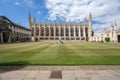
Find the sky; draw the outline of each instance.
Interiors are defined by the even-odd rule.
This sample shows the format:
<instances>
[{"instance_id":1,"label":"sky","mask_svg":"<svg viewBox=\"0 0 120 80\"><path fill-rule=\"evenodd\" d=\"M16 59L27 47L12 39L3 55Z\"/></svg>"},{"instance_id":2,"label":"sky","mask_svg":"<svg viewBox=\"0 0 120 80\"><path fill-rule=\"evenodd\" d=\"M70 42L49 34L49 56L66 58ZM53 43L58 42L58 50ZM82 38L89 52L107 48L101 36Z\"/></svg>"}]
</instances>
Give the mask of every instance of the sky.
<instances>
[{"instance_id":1,"label":"sky","mask_svg":"<svg viewBox=\"0 0 120 80\"><path fill-rule=\"evenodd\" d=\"M61 22L65 22L63 21L70 22L68 21L72 22L76 21L77 22L81 21L82 24L83 20L84 22L85 16L88 21L89 19L89 15L91 12L92 16L92 21L93 25L92 26L93 30L95 33L95 35L99 34L102 28L106 28L108 29L112 28L110 26L115 20L117 23L117 27L120 28L120 0L0 0L0 15L6 16L7 17L12 21L26 27L28 26L28 13L30 12L33 20L34 16L35 17L37 22L45 22L43 21L50 22L55 22L53 21Z\"/></svg>"}]
</instances>

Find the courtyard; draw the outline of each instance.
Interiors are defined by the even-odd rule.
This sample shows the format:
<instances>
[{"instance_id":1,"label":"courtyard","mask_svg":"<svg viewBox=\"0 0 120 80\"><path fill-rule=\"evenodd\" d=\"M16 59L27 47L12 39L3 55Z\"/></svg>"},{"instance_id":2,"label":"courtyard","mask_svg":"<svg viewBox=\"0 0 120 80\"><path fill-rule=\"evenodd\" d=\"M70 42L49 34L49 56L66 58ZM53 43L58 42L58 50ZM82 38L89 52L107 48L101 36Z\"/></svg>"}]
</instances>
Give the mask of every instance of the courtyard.
<instances>
[{"instance_id":1,"label":"courtyard","mask_svg":"<svg viewBox=\"0 0 120 80\"><path fill-rule=\"evenodd\" d=\"M93 42L72 42L61 44L54 43L50 42L27 42L25 43L16 43L4 44L0 44L0 66L4 66L9 65L9 66L14 65L12 66L23 65L120 65L120 44L103 43Z\"/></svg>"}]
</instances>

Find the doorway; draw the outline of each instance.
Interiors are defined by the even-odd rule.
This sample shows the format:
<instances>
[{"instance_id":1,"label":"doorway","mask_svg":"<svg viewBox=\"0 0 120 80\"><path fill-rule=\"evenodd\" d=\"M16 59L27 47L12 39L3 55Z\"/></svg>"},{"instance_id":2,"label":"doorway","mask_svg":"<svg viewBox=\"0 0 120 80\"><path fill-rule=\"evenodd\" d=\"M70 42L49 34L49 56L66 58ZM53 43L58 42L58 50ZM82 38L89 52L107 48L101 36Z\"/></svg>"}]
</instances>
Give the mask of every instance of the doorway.
<instances>
[{"instance_id":1,"label":"doorway","mask_svg":"<svg viewBox=\"0 0 120 80\"><path fill-rule=\"evenodd\" d=\"M120 42L120 35L118 35L118 42Z\"/></svg>"},{"instance_id":2,"label":"doorway","mask_svg":"<svg viewBox=\"0 0 120 80\"><path fill-rule=\"evenodd\" d=\"M3 32L3 42L6 43L9 41L9 32Z\"/></svg>"}]
</instances>

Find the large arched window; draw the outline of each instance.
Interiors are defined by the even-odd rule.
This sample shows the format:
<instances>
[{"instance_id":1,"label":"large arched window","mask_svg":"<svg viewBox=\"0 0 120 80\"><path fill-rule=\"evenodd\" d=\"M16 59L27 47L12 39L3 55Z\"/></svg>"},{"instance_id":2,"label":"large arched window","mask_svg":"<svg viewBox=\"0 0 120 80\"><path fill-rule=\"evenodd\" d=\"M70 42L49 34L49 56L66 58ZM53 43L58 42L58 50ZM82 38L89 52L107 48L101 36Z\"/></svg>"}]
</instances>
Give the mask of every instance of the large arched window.
<instances>
[{"instance_id":1,"label":"large arched window","mask_svg":"<svg viewBox=\"0 0 120 80\"><path fill-rule=\"evenodd\" d=\"M32 36L34 36L34 28L32 26Z\"/></svg>"},{"instance_id":2,"label":"large arched window","mask_svg":"<svg viewBox=\"0 0 120 80\"><path fill-rule=\"evenodd\" d=\"M46 27L46 36L49 36L49 29L50 28Z\"/></svg>"},{"instance_id":3,"label":"large arched window","mask_svg":"<svg viewBox=\"0 0 120 80\"><path fill-rule=\"evenodd\" d=\"M64 28L62 26L61 30L61 34L59 35L64 36Z\"/></svg>"},{"instance_id":4,"label":"large arched window","mask_svg":"<svg viewBox=\"0 0 120 80\"><path fill-rule=\"evenodd\" d=\"M44 29L45 28L41 27L41 36L44 36Z\"/></svg>"},{"instance_id":5,"label":"large arched window","mask_svg":"<svg viewBox=\"0 0 120 80\"><path fill-rule=\"evenodd\" d=\"M66 36L69 36L69 29L70 28L66 27Z\"/></svg>"},{"instance_id":6,"label":"large arched window","mask_svg":"<svg viewBox=\"0 0 120 80\"><path fill-rule=\"evenodd\" d=\"M88 35L88 28L85 28L85 31L87 37Z\"/></svg>"},{"instance_id":7,"label":"large arched window","mask_svg":"<svg viewBox=\"0 0 120 80\"><path fill-rule=\"evenodd\" d=\"M36 27L36 35L39 36L39 29L40 28Z\"/></svg>"},{"instance_id":8,"label":"large arched window","mask_svg":"<svg viewBox=\"0 0 120 80\"><path fill-rule=\"evenodd\" d=\"M75 31L76 31L76 35L77 37L79 33L79 29L77 27Z\"/></svg>"},{"instance_id":9,"label":"large arched window","mask_svg":"<svg viewBox=\"0 0 120 80\"><path fill-rule=\"evenodd\" d=\"M83 36L83 28L80 29L81 33L81 36Z\"/></svg>"},{"instance_id":10,"label":"large arched window","mask_svg":"<svg viewBox=\"0 0 120 80\"><path fill-rule=\"evenodd\" d=\"M59 36L59 29L60 28L56 27L56 36Z\"/></svg>"},{"instance_id":11,"label":"large arched window","mask_svg":"<svg viewBox=\"0 0 120 80\"><path fill-rule=\"evenodd\" d=\"M71 36L74 36L74 30L72 26L71 29Z\"/></svg>"},{"instance_id":12,"label":"large arched window","mask_svg":"<svg viewBox=\"0 0 120 80\"><path fill-rule=\"evenodd\" d=\"M51 27L51 36L54 36L54 29L55 28Z\"/></svg>"}]
</instances>

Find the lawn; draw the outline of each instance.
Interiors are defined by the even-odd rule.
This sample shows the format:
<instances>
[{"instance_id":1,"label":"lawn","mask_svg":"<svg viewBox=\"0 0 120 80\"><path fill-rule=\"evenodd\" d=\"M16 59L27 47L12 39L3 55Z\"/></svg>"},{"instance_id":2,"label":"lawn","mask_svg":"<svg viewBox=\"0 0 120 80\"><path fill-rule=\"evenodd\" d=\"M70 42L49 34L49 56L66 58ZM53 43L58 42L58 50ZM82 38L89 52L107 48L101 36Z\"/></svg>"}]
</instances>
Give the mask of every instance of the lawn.
<instances>
[{"instance_id":1,"label":"lawn","mask_svg":"<svg viewBox=\"0 0 120 80\"><path fill-rule=\"evenodd\" d=\"M107 44L102 43L82 42L76 42L63 44L59 44L46 42L29 42L25 43L18 43L4 44L0 44L0 64L1 66L6 65L120 65L120 44L113 44L105 43Z\"/></svg>"}]
</instances>

